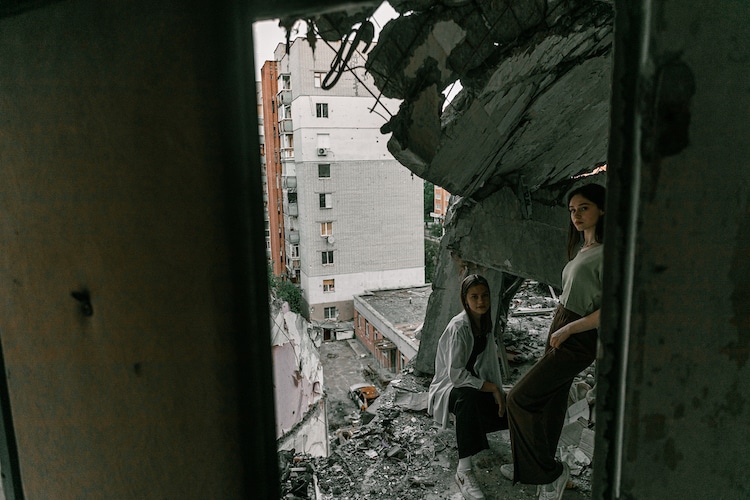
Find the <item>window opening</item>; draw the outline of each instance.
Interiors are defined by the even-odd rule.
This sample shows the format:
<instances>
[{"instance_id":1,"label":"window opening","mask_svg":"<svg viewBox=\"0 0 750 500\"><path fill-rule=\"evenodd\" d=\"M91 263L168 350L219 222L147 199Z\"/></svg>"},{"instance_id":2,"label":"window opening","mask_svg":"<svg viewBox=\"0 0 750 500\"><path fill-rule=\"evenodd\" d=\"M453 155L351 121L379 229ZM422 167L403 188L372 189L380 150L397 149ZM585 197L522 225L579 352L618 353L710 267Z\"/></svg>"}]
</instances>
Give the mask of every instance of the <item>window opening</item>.
<instances>
[{"instance_id":1,"label":"window opening","mask_svg":"<svg viewBox=\"0 0 750 500\"><path fill-rule=\"evenodd\" d=\"M332 194L330 193L320 193L319 196L319 204L320 208L327 209L333 208L332 207Z\"/></svg>"}]
</instances>

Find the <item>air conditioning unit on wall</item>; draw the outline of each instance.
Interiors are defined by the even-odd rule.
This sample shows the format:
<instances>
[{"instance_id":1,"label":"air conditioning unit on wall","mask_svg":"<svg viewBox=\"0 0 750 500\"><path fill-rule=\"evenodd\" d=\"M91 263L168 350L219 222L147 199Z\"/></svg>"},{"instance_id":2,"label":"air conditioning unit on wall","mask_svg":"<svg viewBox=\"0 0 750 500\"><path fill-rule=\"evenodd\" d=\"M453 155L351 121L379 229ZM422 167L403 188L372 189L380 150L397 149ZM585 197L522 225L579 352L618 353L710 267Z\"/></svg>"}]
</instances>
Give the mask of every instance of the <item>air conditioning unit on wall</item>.
<instances>
[{"instance_id":1,"label":"air conditioning unit on wall","mask_svg":"<svg viewBox=\"0 0 750 500\"><path fill-rule=\"evenodd\" d=\"M328 150L325 148L318 148L317 151L317 155L320 156L326 156Z\"/></svg>"}]
</instances>

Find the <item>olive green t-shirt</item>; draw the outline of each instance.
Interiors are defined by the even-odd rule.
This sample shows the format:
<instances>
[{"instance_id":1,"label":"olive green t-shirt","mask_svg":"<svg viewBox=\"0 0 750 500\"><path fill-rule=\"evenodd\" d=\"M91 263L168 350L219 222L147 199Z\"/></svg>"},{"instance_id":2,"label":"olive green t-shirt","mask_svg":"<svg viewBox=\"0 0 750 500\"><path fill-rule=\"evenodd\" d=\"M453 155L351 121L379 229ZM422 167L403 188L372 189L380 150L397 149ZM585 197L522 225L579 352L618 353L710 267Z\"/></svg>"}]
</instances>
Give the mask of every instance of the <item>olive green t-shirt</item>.
<instances>
[{"instance_id":1,"label":"olive green t-shirt","mask_svg":"<svg viewBox=\"0 0 750 500\"><path fill-rule=\"evenodd\" d=\"M595 311L601 307L603 259L603 245L600 245L579 253L564 267L562 274L563 291L560 297L561 304L567 309L583 317Z\"/></svg>"}]
</instances>

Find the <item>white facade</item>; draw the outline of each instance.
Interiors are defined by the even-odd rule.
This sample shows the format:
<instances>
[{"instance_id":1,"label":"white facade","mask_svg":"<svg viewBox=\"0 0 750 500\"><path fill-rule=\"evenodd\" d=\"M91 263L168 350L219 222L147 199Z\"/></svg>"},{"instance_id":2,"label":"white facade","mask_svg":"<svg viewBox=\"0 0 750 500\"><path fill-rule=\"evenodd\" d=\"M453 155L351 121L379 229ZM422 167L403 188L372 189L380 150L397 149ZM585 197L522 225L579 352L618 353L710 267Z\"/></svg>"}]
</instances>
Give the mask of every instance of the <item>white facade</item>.
<instances>
[{"instance_id":1,"label":"white facade","mask_svg":"<svg viewBox=\"0 0 750 500\"><path fill-rule=\"evenodd\" d=\"M356 70L359 81L349 72L343 74L335 86L326 92L319 85L329 70L334 51L319 40L314 55L306 40L298 39L290 46L290 54L285 54L285 45L279 45L275 56L280 62L280 91L288 81L289 91L279 108L280 126L285 175L289 184L296 184L296 188L285 192L285 227L299 236L299 280L312 320L350 320L353 316L353 296L368 290L424 285L423 181L395 160L387 149L387 138L379 129L399 106L397 101L381 98L378 105L366 88L376 88L363 69ZM349 63L354 67L365 65L361 57Z\"/></svg>"}]
</instances>

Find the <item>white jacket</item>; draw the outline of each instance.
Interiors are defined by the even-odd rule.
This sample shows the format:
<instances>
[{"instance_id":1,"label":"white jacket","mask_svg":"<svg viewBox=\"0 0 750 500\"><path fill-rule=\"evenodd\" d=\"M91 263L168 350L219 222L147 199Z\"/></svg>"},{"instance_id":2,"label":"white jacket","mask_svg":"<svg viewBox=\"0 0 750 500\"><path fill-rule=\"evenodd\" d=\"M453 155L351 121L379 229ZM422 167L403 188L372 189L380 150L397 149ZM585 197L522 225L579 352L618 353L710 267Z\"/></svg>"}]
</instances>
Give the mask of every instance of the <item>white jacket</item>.
<instances>
[{"instance_id":1,"label":"white jacket","mask_svg":"<svg viewBox=\"0 0 750 500\"><path fill-rule=\"evenodd\" d=\"M428 406L426 411L433 416L434 420L444 428L448 427L449 419L449 396L453 387L472 387L479 390L485 380L494 383L502 390L502 379L496 344L492 333L488 334L487 345L484 351L478 356L474 366L474 370L480 378L474 376L465 368L473 348L474 341L469 318L466 312L462 311L449 322L439 340L437 350L435 362L435 374L429 388Z\"/></svg>"}]
</instances>

